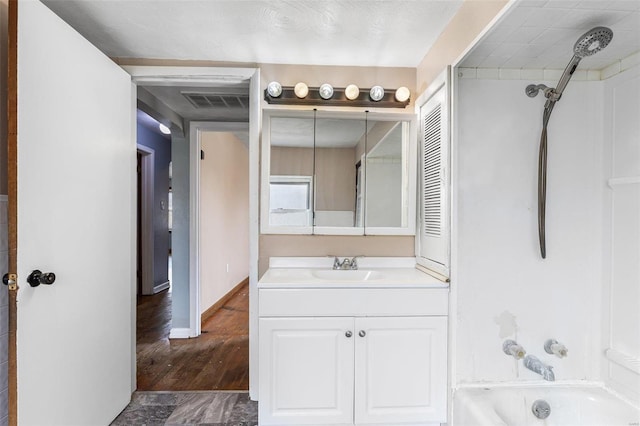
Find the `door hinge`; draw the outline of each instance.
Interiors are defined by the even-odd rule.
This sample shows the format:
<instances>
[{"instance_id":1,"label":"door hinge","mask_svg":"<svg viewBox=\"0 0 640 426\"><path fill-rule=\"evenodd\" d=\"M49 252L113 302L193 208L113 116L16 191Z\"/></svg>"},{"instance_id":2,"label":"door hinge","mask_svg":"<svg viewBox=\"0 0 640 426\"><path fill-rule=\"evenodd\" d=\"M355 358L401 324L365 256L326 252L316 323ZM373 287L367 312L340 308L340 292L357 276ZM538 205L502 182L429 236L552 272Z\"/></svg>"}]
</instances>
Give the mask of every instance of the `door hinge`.
<instances>
[{"instance_id":1,"label":"door hinge","mask_svg":"<svg viewBox=\"0 0 640 426\"><path fill-rule=\"evenodd\" d=\"M2 280L5 285L7 285L9 290L11 291L15 291L18 289L17 282L17 274L13 273L8 273L4 275Z\"/></svg>"}]
</instances>

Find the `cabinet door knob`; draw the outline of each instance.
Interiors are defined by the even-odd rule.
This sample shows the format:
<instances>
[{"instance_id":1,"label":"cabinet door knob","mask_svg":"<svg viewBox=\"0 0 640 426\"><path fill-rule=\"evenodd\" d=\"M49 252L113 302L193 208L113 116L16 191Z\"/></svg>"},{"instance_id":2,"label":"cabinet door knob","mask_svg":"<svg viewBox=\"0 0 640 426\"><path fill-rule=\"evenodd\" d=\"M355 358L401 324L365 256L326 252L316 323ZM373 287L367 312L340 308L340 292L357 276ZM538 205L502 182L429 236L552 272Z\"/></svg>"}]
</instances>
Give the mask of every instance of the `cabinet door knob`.
<instances>
[{"instance_id":1,"label":"cabinet door knob","mask_svg":"<svg viewBox=\"0 0 640 426\"><path fill-rule=\"evenodd\" d=\"M347 338L351 338L352 337L352 333L351 331L347 331L346 330L345 335Z\"/></svg>"},{"instance_id":2,"label":"cabinet door knob","mask_svg":"<svg viewBox=\"0 0 640 426\"><path fill-rule=\"evenodd\" d=\"M364 337L366 336L366 332L364 330L360 330L358 334L359 334L360 337Z\"/></svg>"}]
</instances>

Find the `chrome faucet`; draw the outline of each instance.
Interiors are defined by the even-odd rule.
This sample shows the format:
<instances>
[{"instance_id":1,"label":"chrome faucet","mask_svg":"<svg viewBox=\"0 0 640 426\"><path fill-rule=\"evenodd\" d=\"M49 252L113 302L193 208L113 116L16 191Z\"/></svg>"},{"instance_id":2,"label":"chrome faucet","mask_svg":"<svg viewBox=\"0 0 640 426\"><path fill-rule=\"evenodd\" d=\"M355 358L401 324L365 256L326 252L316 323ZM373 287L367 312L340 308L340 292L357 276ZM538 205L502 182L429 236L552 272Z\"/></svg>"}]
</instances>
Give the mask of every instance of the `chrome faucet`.
<instances>
[{"instance_id":1,"label":"chrome faucet","mask_svg":"<svg viewBox=\"0 0 640 426\"><path fill-rule=\"evenodd\" d=\"M555 376L552 370L554 368L545 364L536 357L532 355L527 355L524 359L524 366L528 369L536 373L541 375L544 380L549 381L555 381Z\"/></svg>"},{"instance_id":2,"label":"chrome faucet","mask_svg":"<svg viewBox=\"0 0 640 426\"><path fill-rule=\"evenodd\" d=\"M358 268L357 258L363 256L355 256L352 258L345 257L341 262L337 256L334 256L334 260L333 267L334 270L357 270Z\"/></svg>"}]
</instances>

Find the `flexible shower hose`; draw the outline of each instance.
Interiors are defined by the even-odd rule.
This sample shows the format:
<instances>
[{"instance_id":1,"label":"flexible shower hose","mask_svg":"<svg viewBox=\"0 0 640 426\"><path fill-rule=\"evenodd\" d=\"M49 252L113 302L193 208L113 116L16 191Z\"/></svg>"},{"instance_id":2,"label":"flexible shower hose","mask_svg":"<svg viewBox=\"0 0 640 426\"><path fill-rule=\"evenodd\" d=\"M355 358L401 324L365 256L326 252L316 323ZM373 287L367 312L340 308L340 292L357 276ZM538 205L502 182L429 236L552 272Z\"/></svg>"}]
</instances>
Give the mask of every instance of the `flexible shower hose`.
<instances>
[{"instance_id":1,"label":"flexible shower hose","mask_svg":"<svg viewBox=\"0 0 640 426\"><path fill-rule=\"evenodd\" d=\"M544 108L543 117L543 126L541 134L539 151L538 174L538 222L539 240L541 256L543 259L546 258L546 242L545 227L546 205L547 158L547 128L549 119L556 101L548 101Z\"/></svg>"}]
</instances>

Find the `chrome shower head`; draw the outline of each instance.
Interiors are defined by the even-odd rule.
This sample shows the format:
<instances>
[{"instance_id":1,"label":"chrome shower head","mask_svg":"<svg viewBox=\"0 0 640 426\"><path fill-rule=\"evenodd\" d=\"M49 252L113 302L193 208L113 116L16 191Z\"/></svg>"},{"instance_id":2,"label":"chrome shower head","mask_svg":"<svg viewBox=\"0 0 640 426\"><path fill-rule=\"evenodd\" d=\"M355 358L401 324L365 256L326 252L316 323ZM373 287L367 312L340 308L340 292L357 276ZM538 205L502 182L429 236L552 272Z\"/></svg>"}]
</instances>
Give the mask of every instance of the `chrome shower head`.
<instances>
[{"instance_id":1,"label":"chrome shower head","mask_svg":"<svg viewBox=\"0 0 640 426\"><path fill-rule=\"evenodd\" d=\"M550 101L558 101L570 79L575 71L580 61L585 57L593 55L603 49L609 44L613 37L613 31L606 27L595 27L584 34L577 40L574 46L574 54L564 71L556 87L552 90L544 93Z\"/></svg>"},{"instance_id":2,"label":"chrome shower head","mask_svg":"<svg viewBox=\"0 0 640 426\"><path fill-rule=\"evenodd\" d=\"M606 47L611 41L613 37L613 31L606 27L596 27L583 34L576 42L573 49L575 55L581 58L593 55Z\"/></svg>"},{"instance_id":3,"label":"chrome shower head","mask_svg":"<svg viewBox=\"0 0 640 426\"><path fill-rule=\"evenodd\" d=\"M535 97L539 90L544 90L545 96L548 100L545 108L549 107L551 102L555 102L559 100L565 88L581 60L586 57L594 54L605 48L611 41L613 37L613 31L606 27L595 27L585 33L578 39L574 45L574 54L564 71L556 87L551 89L543 85L529 85L526 89L526 94L530 97Z\"/></svg>"},{"instance_id":4,"label":"chrome shower head","mask_svg":"<svg viewBox=\"0 0 640 426\"><path fill-rule=\"evenodd\" d=\"M584 34L577 40L574 46L574 54L564 71L556 87L551 89L542 84L534 85L528 85L525 90L526 94L530 97L535 97L539 91L543 90L547 99L543 116L543 129L540 144L538 171L538 229L541 254L542 258L546 257L545 217L546 213L547 149L547 125L555 104L560 99L567 84L583 58L594 54L605 48L612 41L613 33L611 29L604 27L595 27Z\"/></svg>"}]
</instances>

